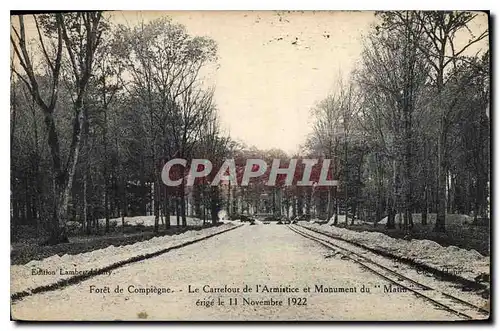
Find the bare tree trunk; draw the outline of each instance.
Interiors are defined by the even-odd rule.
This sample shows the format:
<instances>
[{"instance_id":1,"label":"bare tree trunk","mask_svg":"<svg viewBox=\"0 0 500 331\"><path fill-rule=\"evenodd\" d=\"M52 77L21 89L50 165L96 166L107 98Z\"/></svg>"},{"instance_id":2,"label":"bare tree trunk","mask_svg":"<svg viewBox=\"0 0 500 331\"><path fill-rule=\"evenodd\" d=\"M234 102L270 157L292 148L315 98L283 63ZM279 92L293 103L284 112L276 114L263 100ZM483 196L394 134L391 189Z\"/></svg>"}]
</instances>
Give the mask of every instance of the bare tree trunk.
<instances>
[{"instance_id":1,"label":"bare tree trunk","mask_svg":"<svg viewBox=\"0 0 500 331\"><path fill-rule=\"evenodd\" d=\"M125 217L127 214L127 208L128 205L127 200L127 186L126 182L123 177L123 175L122 174L121 195L121 207L122 205L121 212L121 216L122 230L124 229L125 223Z\"/></svg>"},{"instance_id":2,"label":"bare tree trunk","mask_svg":"<svg viewBox=\"0 0 500 331\"><path fill-rule=\"evenodd\" d=\"M339 204L338 191L338 187L336 186L333 187L334 197L334 223L332 224L337 225L338 223L338 218Z\"/></svg>"},{"instance_id":3,"label":"bare tree trunk","mask_svg":"<svg viewBox=\"0 0 500 331\"><path fill-rule=\"evenodd\" d=\"M424 138L423 146L424 150L423 156L424 158L422 165L423 167L423 198L421 214L421 224L425 226L428 224L428 198L429 200L428 193L428 175L429 163L428 158L429 160L428 140Z\"/></svg>"},{"instance_id":4,"label":"bare tree trunk","mask_svg":"<svg viewBox=\"0 0 500 331\"><path fill-rule=\"evenodd\" d=\"M169 201L168 190L168 186L165 185L164 192L164 205L165 223L165 228L168 229L169 229L171 225L170 220L170 214Z\"/></svg>"},{"instance_id":5,"label":"bare tree trunk","mask_svg":"<svg viewBox=\"0 0 500 331\"><path fill-rule=\"evenodd\" d=\"M391 179L390 191L389 198L387 205L388 213L388 219L386 224L386 228L390 229L394 229L395 227L396 206L397 204L397 181L398 183L397 167L396 160L393 160L393 175Z\"/></svg>"},{"instance_id":6,"label":"bare tree trunk","mask_svg":"<svg viewBox=\"0 0 500 331\"><path fill-rule=\"evenodd\" d=\"M214 186L210 186L210 206L211 220L213 225L216 225L218 221L217 209L218 195L218 188Z\"/></svg>"},{"instance_id":7,"label":"bare tree trunk","mask_svg":"<svg viewBox=\"0 0 500 331\"><path fill-rule=\"evenodd\" d=\"M272 211L273 215L274 215L278 214L276 212L276 191L274 186L272 189Z\"/></svg>"},{"instance_id":8,"label":"bare tree trunk","mask_svg":"<svg viewBox=\"0 0 500 331\"><path fill-rule=\"evenodd\" d=\"M105 177L106 177L105 181L104 196L104 200L105 220L105 233L108 233L109 231L109 218L110 220L109 213L109 196L107 181L107 172L105 172Z\"/></svg>"},{"instance_id":9,"label":"bare tree trunk","mask_svg":"<svg viewBox=\"0 0 500 331\"><path fill-rule=\"evenodd\" d=\"M446 134L443 127L443 119L441 119L441 128L440 133L438 136L438 193L438 204L437 217L434 229L434 231L439 232L445 232L446 230L445 226L446 210L446 165L445 154L446 138Z\"/></svg>"},{"instance_id":10,"label":"bare tree trunk","mask_svg":"<svg viewBox=\"0 0 500 331\"><path fill-rule=\"evenodd\" d=\"M58 200L56 213L56 217L50 238L44 244L54 244L68 242L67 229L66 225L68 216L68 206L77 164L81 146L84 121L85 119L85 112L81 101L77 102L74 110L79 114L75 120L75 129L73 135L73 139L68 160L69 168L67 174L61 175L56 179L58 195ZM55 130L55 126L51 115L52 123L49 119L49 141L51 136L50 131L51 129ZM53 148L55 153L55 146L51 145L51 151ZM59 152L57 148L57 153Z\"/></svg>"},{"instance_id":11,"label":"bare tree trunk","mask_svg":"<svg viewBox=\"0 0 500 331\"><path fill-rule=\"evenodd\" d=\"M345 141L344 158L345 156L344 165L344 177L345 175L344 182L345 180L344 188L345 192L344 200L345 200L344 204L345 208L345 223L347 226L348 222L348 188L347 190L348 183L348 162L347 158L348 156L347 135L345 135Z\"/></svg>"},{"instance_id":12,"label":"bare tree trunk","mask_svg":"<svg viewBox=\"0 0 500 331\"><path fill-rule=\"evenodd\" d=\"M153 184L153 189L154 193L153 197L154 211L154 233L158 233L159 231L159 226L160 206L160 187L158 177L156 174L155 179L155 180Z\"/></svg>"},{"instance_id":13,"label":"bare tree trunk","mask_svg":"<svg viewBox=\"0 0 500 331\"><path fill-rule=\"evenodd\" d=\"M228 188L227 195L228 193L227 200L227 214L230 215L232 214L231 207L231 181L228 181Z\"/></svg>"},{"instance_id":14,"label":"bare tree trunk","mask_svg":"<svg viewBox=\"0 0 500 331\"><path fill-rule=\"evenodd\" d=\"M427 183L424 183L423 194L423 200L421 216L421 223L424 227L425 226L428 224L428 192Z\"/></svg>"},{"instance_id":15,"label":"bare tree trunk","mask_svg":"<svg viewBox=\"0 0 500 331\"><path fill-rule=\"evenodd\" d=\"M354 199L352 204L353 208L352 215L351 225L354 225L355 219L358 212L358 203L360 191L361 181L361 174L363 159L364 155L361 155L358 165L357 170L356 182L355 193Z\"/></svg>"},{"instance_id":16,"label":"bare tree trunk","mask_svg":"<svg viewBox=\"0 0 500 331\"><path fill-rule=\"evenodd\" d=\"M203 213L203 225L205 225L207 221L207 208L204 203L202 207Z\"/></svg>"},{"instance_id":17,"label":"bare tree trunk","mask_svg":"<svg viewBox=\"0 0 500 331\"><path fill-rule=\"evenodd\" d=\"M307 215L311 215L311 210L312 198L312 194L308 190L312 188L308 188L305 193L306 195L306 213ZM329 191L330 193L330 188ZM328 219L329 221L329 218Z\"/></svg>"},{"instance_id":18,"label":"bare tree trunk","mask_svg":"<svg viewBox=\"0 0 500 331\"><path fill-rule=\"evenodd\" d=\"M329 186L328 190L327 203L327 215L326 220L329 221L331 217L332 213L332 198L331 189Z\"/></svg>"},{"instance_id":19,"label":"bare tree trunk","mask_svg":"<svg viewBox=\"0 0 500 331\"><path fill-rule=\"evenodd\" d=\"M177 227L181 226L180 225L180 212L179 197L177 196L175 200L176 216Z\"/></svg>"},{"instance_id":20,"label":"bare tree trunk","mask_svg":"<svg viewBox=\"0 0 500 331\"><path fill-rule=\"evenodd\" d=\"M302 193L303 193L301 189L299 187L298 192L297 203L297 207L299 215L303 215L303 198Z\"/></svg>"},{"instance_id":21,"label":"bare tree trunk","mask_svg":"<svg viewBox=\"0 0 500 331\"><path fill-rule=\"evenodd\" d=\"M184 181L183 180L180 186L181 193L180 191L180 205L181 209L182 225L183 227L187 227L186 208L185 186Z\"/></svg>"},{"instance_id":22,"label":"bare tree trunk","mask_svg":"<svg viewBox=\"0 0 500 331\"><path fill-rule=\"evenodd\" d=\"M43 205L42 202L42 196L43 192L42 183L42 177L40 174L40 163L41 159L40 150L38 142L39 138L36 113L36 104L34 100L32 102L32 113L34 133L35 148L34 175L35 200L34 203L38 212L34 212L36 219L36 230L39 235L41 231L41 218ZM13 137L11 134L11 141ZM12 141L11 144L12 147Z\"/></svg>"},{"instance_id":23,"label":"bare tree trunk","mask_svg":"<svg viewBox=\"0 0 500 331\"><path fill-rule=\"evenodd\" d=\"M87 234L90 234L91 227L90 225L90 221L88 215L88 201L87 197L88 177L87 173L85 170L83 177L84 175L83 182L84 180L83 191L83 200L84 198L83 205L83 212L84 224L87 230Z\"/></svg>"},{"instance_id":24,"label":"bare tree trunk","mask_svg":"<svg viewBox=\"0 0 500 331\"><path fill-rule=\"evenodd\" d=\"M383 207L382 185L383 185L382 161L380 158L379 152L375 154L376 168L376 173L377 193L377 197L376 204L377 202L376 211L376 218L373 226L377 226L378 222L382 219Z\"/></svg>"}]
</instances>

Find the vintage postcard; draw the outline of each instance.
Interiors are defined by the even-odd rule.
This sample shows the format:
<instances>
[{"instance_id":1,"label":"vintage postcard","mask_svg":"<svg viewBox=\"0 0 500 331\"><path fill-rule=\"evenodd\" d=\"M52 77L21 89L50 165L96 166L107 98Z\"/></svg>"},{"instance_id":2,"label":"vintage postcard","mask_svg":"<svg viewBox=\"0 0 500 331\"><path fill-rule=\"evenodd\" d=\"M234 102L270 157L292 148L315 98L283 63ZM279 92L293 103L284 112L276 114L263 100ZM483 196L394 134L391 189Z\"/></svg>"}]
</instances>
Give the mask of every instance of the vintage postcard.
<instances>
[{"instance_id":1,"label":"vintage postcard","mask_svg":"<svg viewBox=\"0 0 500 331\"><path fill-rule=\"evenodd\" d=\"M490 321L490 283L491 157L489 12L475 11L106 11L84 12L11 13L10 138L11 320L19 321Z\"/></svg>"}]
</instances>

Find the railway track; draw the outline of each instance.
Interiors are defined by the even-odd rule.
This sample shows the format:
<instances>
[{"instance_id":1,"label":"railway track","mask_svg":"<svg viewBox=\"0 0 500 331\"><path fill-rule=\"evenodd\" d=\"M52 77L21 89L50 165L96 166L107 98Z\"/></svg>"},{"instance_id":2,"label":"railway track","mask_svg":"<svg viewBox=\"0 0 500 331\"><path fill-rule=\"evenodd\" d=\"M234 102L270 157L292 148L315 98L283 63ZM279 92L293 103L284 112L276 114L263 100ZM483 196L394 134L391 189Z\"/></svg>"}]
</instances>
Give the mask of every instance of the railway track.
<instances>
[{"instance_id":1,"label":"railway track","mask_svg":"<svg viewBox=\"0 0 500 331\"><path fill-rule=\"evenodd\" d=\"M490 314L487 310L449 294L439 291L412 279L394 270L380 264L368 258L345 247L338 245L339 240L331 236L311 230L299 225L289 225L288 228L298 234L304 237L314 241L326 247L339 253L344 257L360 265L364 268L376 274L386 280L430 302L438 307L456 315L463 319L470 320L483 320L488 318Z\"/></svg>"}]
</instances>

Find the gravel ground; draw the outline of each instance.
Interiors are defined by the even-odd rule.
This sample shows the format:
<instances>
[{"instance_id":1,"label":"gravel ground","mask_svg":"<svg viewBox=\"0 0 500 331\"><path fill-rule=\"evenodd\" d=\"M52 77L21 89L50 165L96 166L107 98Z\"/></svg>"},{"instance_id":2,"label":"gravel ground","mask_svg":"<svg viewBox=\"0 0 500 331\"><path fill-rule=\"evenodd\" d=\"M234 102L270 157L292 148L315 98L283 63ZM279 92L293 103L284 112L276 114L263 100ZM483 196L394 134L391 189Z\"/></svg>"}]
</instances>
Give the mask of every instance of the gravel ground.
<instances>
[{"instance_id":1,"label":"gravel ground","mask_svg":"<svg viewBox=\"0 0 500 331\"><path fill-rule=\"evenodd\" d=\"M454 296L458 298L489 310L489 300L482 297L481 295L481 291L466 291L462 290L463 286L453 282L444 280L431 273L426 271L421 268L416 268L400 261L377 254L358 246L339 240L328 238L329 240L333 240L334 244L358 254L372 261L388 268L396 271L400 274L420 283L440 291Z\"/></svg>"},{"instance_id":2,"label":"gravel ground","mask_svg":"<svg viewBox=\"0 0 500 331\"><path fill-rule=\"evenodd\" d=\"M260 225L246 225L240 228L153 258L117 269L110 275L101 275L72 286L63 289L27 297L14 303L11 309L13 318L25 320L245 320L262 320L266 321L291 320L455 320L456 316L439 309L410 293L384 293L383 288L388 282L363 269L353 262L330 255L327 249L294 233L285 226L273 224ZM273 287L288 286L299 288L300 293L254 293L258 284ZM153 294L129 293L128 288L132 285L136 287L172 289L173 293ZM315 293L315 285L336 288L356 288L357 293ZM212 289L225 286L240 288L240 293L204 293L202 289L206 284ZM283 301L283 306L263 306L242 303L244 298L250 301L268 300ZM287 305L287 298L307 298L307 305ZM93 285L99 288L109 287L111 293L89 293ZM214 305L197 306L197 302L214 299ZM253 289L252 293L241 293L246 284ZM124 289L124 293L113 293L117 285ZM229 305L230 298L236 298L239 305ZM369 293L360 293L362 286L371 289ZM189 288L199 289L200 293L188 293ZM305 287L311 287L311 293L302 292ZM224 300L225 305L217 305L219 299Z\"/></svg>"},{"instance_id":3,"label":"gravel ground","mask_svg":"<svg viewBox=\"0 0 500 331\"><path fill-rule=\"evenodd\" d=\"M26 240L11 243L11 265L22 265L35 260L41 260L56 255L76 255L101 249L108 247L112 245L116 247L121 246L131 245L138 242L149 240L155 237L171 236L180 234L189 231L197 231L201 229L215 226L211 224L205 225L200 225L190 226L184 227L172 226L167 229L160 227L158 233L154 233L154 226L129 226L124 229L120 227L115 228L108 233L103 233L88 235L81 234L74 236L70 236L69 243L62 243L55 245L41 245L41 238L30 238Z\"/></svg>"},{"instance_id":4,"label":"gravel ground","mask_svg":"<svg viewBox=\"0 0 500 331\"><path fill-rule=\"evenodd\" d=\"M63 279L67 279L75 276L74 271L80 272L103 268L122 261L132 258L147 255L177 245L217 233L228 229L235 226L231 222L217 227L213 227L196 230L191 230L175 235L158 237L128 245L116 247L112 245L105 248L83 253L73 255L65 254L61 256L55 255L39 260L34 260L22 265L11 265L10 271L11 277L11 293L25 291L29 291L37 287L51 285Z\"/></svg>"},{"instance_id":5,"label":"gravel ground","mask_svg":"<svg viewBox=\"0 0 500 331\"><path fill-rule=\"evenodd\" d=\"M490 270L490 256L483 256L475 250L468 250L453 246L444 247L434 241L414 239L408 240L393 238L382 233L365 231L359 232L339 227L331 226L326 224L322 225L306 222L299 223L307 228L319 230L342 238L348 241L364 245L371 248L391 253L396 256L407 258L431 267L441 270L448 270L453 273L466 279L473 281L481 275L488 275Z\"/></svg>"}]
</instances>

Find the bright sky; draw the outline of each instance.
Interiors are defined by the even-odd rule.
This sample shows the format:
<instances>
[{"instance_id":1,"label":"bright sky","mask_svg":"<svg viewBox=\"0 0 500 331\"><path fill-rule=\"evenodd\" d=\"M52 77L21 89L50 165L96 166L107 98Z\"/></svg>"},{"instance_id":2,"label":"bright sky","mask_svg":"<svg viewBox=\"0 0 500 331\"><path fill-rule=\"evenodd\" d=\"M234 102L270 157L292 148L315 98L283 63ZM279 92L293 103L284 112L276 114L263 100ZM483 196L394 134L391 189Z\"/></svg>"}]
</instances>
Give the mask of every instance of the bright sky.
<instances>
[{"instance_id":1,"label":"bright sky","mask_svg":"<svg viewBox=\"0 0 500 331\"><path fill-rule=\"evenodd\" d=\"M372 12L295 12L279 14L271 11L193 12L179 12L116 12L112 14L114 22L133 25L142 20L147 21L166 15L171 16L174 21L185 25L190 34L210 37L218 43L219 68L213 76L216 101L223 126L233 138L262 149L279 148L290 153L298 150L299 145L304 143L311 126L310 110L332 90L339 75L347 76L358 59L361 51L361 35L367 33L374 17Z\"/></svg>"},{"instance_id":2,"label":"bright sky","mask_svg":"<svg viewBox=\"0 0 500 331\"><path fill-rule=\"evenodd\" d=\"M255 11L117 11L107 13L114 23L132 26L142 21L146 22L164 16L169 16L176 22L185 25L191 35L210 37L218 43L218 70L213 66L204 71L206 83L215 86L215 98L223 128L233 138L262 149L279 148L288 153L295 153L305 141L312 124L311 109L336 88L339 78L346 80L360 58L364 36L368 35L371 26L376 20L373 12L320 11L292 12ZM469 26L476 35L488 27L487 16L482 14ZM471 48L469 54L475 54L478 48L487 48L487 39ZM27 17L28 34L36 35L31 18ZM463 43L467 42L469 35L464 33Z\"/></svg>"}]
</instances>

